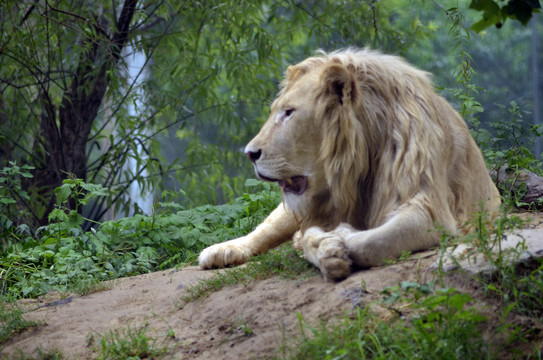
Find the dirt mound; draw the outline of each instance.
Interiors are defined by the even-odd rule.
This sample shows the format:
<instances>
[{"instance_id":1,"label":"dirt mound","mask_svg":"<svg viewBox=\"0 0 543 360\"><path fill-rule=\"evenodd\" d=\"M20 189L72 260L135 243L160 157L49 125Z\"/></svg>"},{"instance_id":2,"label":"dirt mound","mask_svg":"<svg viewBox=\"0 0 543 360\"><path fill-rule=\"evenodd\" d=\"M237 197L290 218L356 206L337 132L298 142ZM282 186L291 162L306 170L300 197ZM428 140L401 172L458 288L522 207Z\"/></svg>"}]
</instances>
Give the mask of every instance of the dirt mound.
<instances>
[{"instance_id":1,"label":"dirt mound","mask_svg":"<svg viewBox=\"0 0 543 360\"><path fill-rule=\"evenodd\" d=\"M411 259L394 265L357 272L342 282L335 283L325 282L319 274L306 279L286 280L277 277L224 288L196 301L185 303L180 299L186 292L186 288L214 275L215 271L205 271L192 267L147 274L115 281L111 289L84 296L74 296L63 299L48 298L26 301L25 306L31 310L23 316L27 319L41 322L40 326L28 329L8 341L0 351L0 357L11 358L21 349L28 354L37 349L59 349L66 357L85 359L95 357L99 339L110 330L147 327L146 335L164 343L171 350L166 358L182 359L236 359L269 358L280 354L282 343L300 334L298 313L310 324L316 325L320 320L338 319L356 306L367 304L381 297L381 292L385 287L397 285L400 281L415 281L422 283L434 280L434 273L428 268L437 258L437 252L430 251L413 255ZM480 285L463 273L446 275L446 281L460 291L469 293L483 302L490 314L499 307L481 294ZM390 315L386 310L376 307L383 317Z\"/></svg>"},{"instance_id":2,"label":"dirt mound","mask_svg":"<svg viewBox=\"0 0 543 360\"><path fill-rule=\"evenodd\" d=\"M213 275L215 271L203 271L193 267L147 274L115 281L111 289L79 297L75 296L54 302L45 299L29 301L24 305L35 309L25 314L25 319L43 322L39 327L32 328L9 340L0 351L0 356L11 358L20 349L27 353L39 348L43 350L58 349L67 357L84 359L96 356L94 339L99 338L109 330L130 327L136 329L146 324L149 330L146 335L165 342L172 350L173 358L210 359L237 359L268 358L278 354L281 343L293 335L299 335L298 312L307 322L315 324L321 319L328 319L344 315L346 311L361 303L365 303L378 298L383 288L405 280L430 281L431 274L425 270L435 257L434 253L422 254L422 259L410 261L382 268L359 272L339 283L325 282L319 275L301 280L287 280L275 278L228 287L213 293L206 298L185 304L181 299L186 287ZM365 282L365 292L361 289Z\"/></svg>"}]
</instances>

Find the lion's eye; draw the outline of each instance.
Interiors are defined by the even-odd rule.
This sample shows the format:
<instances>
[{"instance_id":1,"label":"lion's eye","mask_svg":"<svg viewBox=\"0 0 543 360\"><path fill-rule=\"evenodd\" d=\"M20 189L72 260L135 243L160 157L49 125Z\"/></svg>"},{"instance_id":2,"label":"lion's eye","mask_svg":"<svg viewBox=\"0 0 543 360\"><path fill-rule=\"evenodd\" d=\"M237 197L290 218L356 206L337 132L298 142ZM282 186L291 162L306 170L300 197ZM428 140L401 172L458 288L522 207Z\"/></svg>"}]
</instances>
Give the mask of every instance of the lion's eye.
<instances>
[{"instance_id":1,"label":"lion's eye","mask_svg":"<svg viewBox=\"0 0 543 360\"><path fill-rule=\"evenodd\" d=\"M289 109L279 111L276 116L275 122L279 124L283 123L289 120L292 116L295 110L291 108L287 108Z\"/></svg>"}]
</instances>

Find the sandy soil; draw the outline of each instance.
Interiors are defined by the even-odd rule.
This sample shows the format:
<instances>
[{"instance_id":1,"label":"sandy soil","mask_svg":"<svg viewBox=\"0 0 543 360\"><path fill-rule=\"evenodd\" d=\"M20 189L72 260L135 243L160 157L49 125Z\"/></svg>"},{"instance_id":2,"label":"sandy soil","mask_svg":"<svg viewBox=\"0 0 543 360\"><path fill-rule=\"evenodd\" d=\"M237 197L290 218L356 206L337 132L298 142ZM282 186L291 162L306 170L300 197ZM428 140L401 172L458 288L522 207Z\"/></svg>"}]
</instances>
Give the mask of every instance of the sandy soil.
<instances>
[{"instance_id":1,"label":"sandy soil","mask_svg":"<svg viewBox=\"0 0 543 360\"><path fill-rule=\"evenodd\" d=\"M172 357L176 359L237 359L268 358L275 355L284 339L299 334L298 312L310 323L318 323L318 319L327 319L341 316L354 305L376 299L384 287L406 280L430 281L429 274L423 271L432 260L433 252L430 257L417 261L411 261L378 269L359 272L340 283L330 283L317 276L302 280L287 280L276 278L228 287L212 294L206 298L185 304L180 299L185 292L184 288L213 275L213 271L204 271L191 267L176 271L164 271L118 280L112 289L80 297L74 296L55 305L47 306L51 299L27 302L26 306L40 307L24 315L26 319L40 321L44 324L26 331L9 341L1 351L0 355L10 358L20 349L29 352L34 349L60 349L66 356L84 359L91 358L96 354L93 349L96 345L88 344L90 337L99 338L109 330L130 326L134 329L147 323L149 336L166 341L173 349ZM247 336L241 327L242 323L252 331L252 336ZM362 279L366 284L367 293L361 291ZM166 336L172 331L176 335L174 340Z\"/></svg>"},{"instance_id":2,"label":"sandy soil","mask_svg":"<svg viewBox=\"0 0 543 360\"><path fill-rule=\"evenodd\" d=\"M214 271L204 271L194 267L165 271L116 280L111 289L82 296L73 296L63 299L54 294L23 303L29 310L25 315L26 319L40 321L41 325L24 331L8 341L0 350L0 358L11 359L20 349L28 354L38 349L59 349L67 358L86 359L96 357L99 338L110 330L129 327L136 329L144 325L148 328L147 334L172 349L165 358L182 359L261 359L281 355L281 344L300 334L298 312L309 324L316 325L321 319L326 321L340 318L358 305L364 305L381 297L381 291L386 287L407 280L425 282L432 280L434 276L428 268L437 258L436 252L429 251L413 255L412 259L389 266L357 272L342 282L332 283L326 282L318 275L306 279L290 280L275 278L228 287L196 301L185 304L181 299L187 288L199 280L213 276ZM463 273L447 275L446 282L460 290L469 292L490 315L501 316L494 311L499 305L481 294L480 285ZM528 345L541 344L543 331L538 331ZM534 324L532 320L519 317L514 322L528 322L526 326L542 328L541 324ZM375 306L374 311L384 318L391 315L386 309ZM364 282L366 291L361 290Z\"/></svg>"}]
</instances>

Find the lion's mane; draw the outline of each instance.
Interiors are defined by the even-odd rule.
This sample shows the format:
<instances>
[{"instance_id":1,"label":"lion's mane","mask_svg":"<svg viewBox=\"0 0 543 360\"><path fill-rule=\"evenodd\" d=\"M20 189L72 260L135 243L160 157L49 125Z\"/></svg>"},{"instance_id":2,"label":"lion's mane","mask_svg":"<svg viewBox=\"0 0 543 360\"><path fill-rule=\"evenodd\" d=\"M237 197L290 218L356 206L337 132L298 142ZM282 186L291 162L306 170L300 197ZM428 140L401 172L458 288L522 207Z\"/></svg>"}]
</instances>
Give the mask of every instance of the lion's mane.
<instances>
[{"instance_id":1,"label":"lion's mane","mask_svg":"<svg viewBox=\"0 0 543 360\"><path fill-rule=\"evenodd\" d=\"M452 227L466 220L469 213L476 211L469 203L470 199L463 199L466 193L463 179L469 178L469 158L455 161L458 156L469 157L471 147L466 143L467 127L450 105L434 91L429 74L410 66L398 57L385 55L369 50L348 49L328 54L324 53L289 68L281 92L285 92L303 74L318 69L322 70L321 85L314 103L316 118L325 120L319 122L323 138L318 157L327 185L314 195L301 224L302 229L315 225L331 230L342 222L347 222L359 229L364 230L380 226L397 210L407 203L426 208L434 220L446 227Z\"/></svg>"}]
</instances>

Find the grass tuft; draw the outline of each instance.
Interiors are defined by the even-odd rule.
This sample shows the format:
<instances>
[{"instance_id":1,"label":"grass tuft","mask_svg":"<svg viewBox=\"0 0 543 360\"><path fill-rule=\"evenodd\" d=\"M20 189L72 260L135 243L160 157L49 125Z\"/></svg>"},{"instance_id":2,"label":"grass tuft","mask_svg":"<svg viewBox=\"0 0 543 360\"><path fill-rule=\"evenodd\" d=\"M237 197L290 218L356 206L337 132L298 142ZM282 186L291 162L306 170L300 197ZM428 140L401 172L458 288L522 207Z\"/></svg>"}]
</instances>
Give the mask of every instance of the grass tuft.
<instances>
[{"instance_id":1,"label":"grass tuft","mask_svg":"<svg viewBox=\"0 0 543 360\"><path fill-rule=\"evenodd\" d=\"M59 360L64 359L64 356L60 350L56 349L47 350L37 349L37 355L30 355L26 354L19 350L19 354L11 360Z\"/></svg>"},{"instance_id":2,"label":"grass tuft","mask_svg":"<svg viewBox=\"0 0 543 360\"><path fill-rule=\"evenodd\" d=\"M187 294L180 299L185 303L193 301L206 296L227 286L246 283L250 281L266 279L274 276L278 276L288 279L309 277L319 274L318 270L314 267L306 260L301 257L301 252L292 248L291 243L287 243L271 251L266 254L260 255L250 259L248 263L243 266L231 268L217 272L215 276L200 281L195 285L187 288Z\"/></svg>"},{"instance_id":3,"label":"grass tuft","mask_svg":"<svg viewBox=\"0 0 543 360\"><path fill-rule=\"evenodd\" d=\"M501 244L505 234L514 232L523 226L524 222L517 217L503 215L493 223L488 222L484 214L478 214L473 223L475 231L459 241L473 244L476 253L482 253L493 267L492 275L480 274L475 276L476 280L483 284L488 296L493 297L498 296L502 303L503 308L508 312L512 311L519 314L540 319L543 314L543 258L519 261L526 250L524 242L520 243L516 248L502 249Z\"/></svg>"},{"instance_id":4,"label":"grass tuft","mask_svg":"<svg viewBox=\"0 0 543 360\"><path fill-rule=\"evenodd\" d=\"M149 359L158 358L166 354L170 350L165 346L160 346L157 342L157 340L147 336L148 326L143 326L139 328L133 328L129 327L117 330L113 330L107 333L100 339L99 344L97 360L114 360L137 359Z\"/></svg>"},{"instance_id":5,"label":"grass tuft","mask_svg":"<svg viewBox=\"0 0 543 360\"><path fill-rule=\"evenodd\" d=\"M301 336L289 347L285 347L282 359L453 359L491 359L492 354L489 348L485 345L479 328L485 319L471 307L466 305L472 300L469 295L460 293L454 289L444 289L434 290L432 284L420 284L407 282L393 288L388 288L381 303L394 309L399 315L388 321L384 321L371 313L370 306L357 308L353 317L345 317L341 324L330 326L323 321L315 328L307 324L299 314Z\"/></svg>"},{"instance_id":6,"label":"grass tuft","mask_svg":"<svg viewBox=\"0 0 543 360\"><path fill-rule=\"evenodd\" d=\"M20 308L14 303L8 303L5 298L0 298L0 344L5 342L14 335L20 333L25 329L30 327L34 327L38 325L38 323L31 321L25 320L23 317L24 310Z\"/></svg>"}]
</instances>

